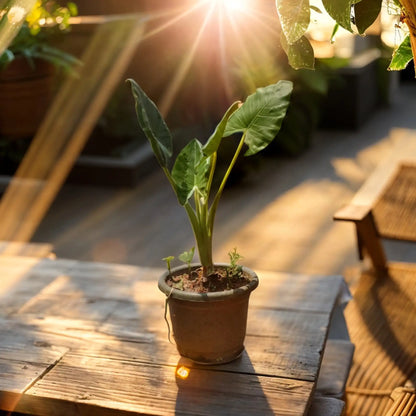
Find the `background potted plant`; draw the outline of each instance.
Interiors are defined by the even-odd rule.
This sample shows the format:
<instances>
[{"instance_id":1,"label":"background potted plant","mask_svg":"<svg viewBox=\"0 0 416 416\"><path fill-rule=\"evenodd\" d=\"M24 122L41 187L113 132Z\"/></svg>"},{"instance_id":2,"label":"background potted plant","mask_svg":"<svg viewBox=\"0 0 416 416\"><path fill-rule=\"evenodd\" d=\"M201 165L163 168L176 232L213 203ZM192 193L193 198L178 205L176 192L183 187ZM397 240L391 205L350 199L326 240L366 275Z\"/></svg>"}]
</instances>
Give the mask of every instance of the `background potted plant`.
<instances>
[{"instance_id":1,"label":"background potted plant","mask_svg":"<svg viewBox=\"0 0 416 416\"><path fill-rule=\"evenodd\" d=\"M13 40L0 56L0 92L2 99L0 103L0 135L5 138L30 138L35 133L50 103L53 92L55 71L59 68L70 72L74 65L79 62L76 58L60 49L54 44L60 36L68 32L70 25L69 18L77 14L77 9L75 3L70 2L64 7L51 0L37 0L32 10L28 13L22 26ZM2 12L13 12L14 17L19 19L19 13L23 15L24 11L20 6L6 6Z\"/></svg>"},{"instance_id":2,"label":"background potted plant","mask_svg":"<svg viewBox=\"0 0 416 416\"><path fill-rule=\"evenodd\" d=\"M205 144L195 139L186 144L173 161L174 152L171 133L157 108L135 81L130 79L139 124L149 141L156 157L175 193L179 202L186 210L193 230L199 255L200 265L192 265L193 249L181 255L186 264L182 267L170 269L171 257L166 258L169 270L159 278L159 288L167 297L175 340L180 354L201 363L212 364L227 362L239 356L243 350L249 295L258 285L258 278L254 272L237 264L240 255L235 251L230 254L230 265L217 265L213 263L212 242L215 216L219 201L231 172L244 148L246 156L254 155L265 148L276 137L287 110L292 90L292 81L282 81L257 90L242 103L237 101L231 105ZM239 137L237 146L225 172L220 179L215 177L217 156L222 140Z\"/></svg>"}]
</instances>

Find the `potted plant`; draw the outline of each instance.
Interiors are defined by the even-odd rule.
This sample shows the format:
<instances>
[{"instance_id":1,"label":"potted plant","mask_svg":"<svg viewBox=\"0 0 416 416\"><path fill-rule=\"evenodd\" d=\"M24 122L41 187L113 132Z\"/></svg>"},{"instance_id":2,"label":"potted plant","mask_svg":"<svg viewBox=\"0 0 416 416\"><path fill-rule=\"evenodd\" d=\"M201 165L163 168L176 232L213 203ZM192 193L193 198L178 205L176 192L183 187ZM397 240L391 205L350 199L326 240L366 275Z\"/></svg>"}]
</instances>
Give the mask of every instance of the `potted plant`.
<instances>
[{"instance_id":1,"label":"potted plant","mask_svg":"<svg viewBox=\"0 0 416 416\"><path fill-rule=\"evenodd\" d=\"M275 137L285 116L292 90L292 82L284 81L258 89L243 102L235 102L228 109L212 134L204 144L195 138L186 144L173 162L173 147L171 133L158 109L135 81L129 79L135 101L138 122L148 139L155 155L178 199L188 215L194 234L201 264L191 264L194 248L180 256L186 265L171 269L170 264L172 257L166 257L168 269L160 278L158 285L167 298L175 340L180 355L201 363L216 364L230 361L242 354L245 335L248 303L250 294L258 285L258 278L254 272L237 264L240 256L236 251L230 253L230 264L214 264L213 259L212 243L215 216L220 199L231 172L244 148L246 156L254 155L266 147ZM222 178L215 178L217 154L223 140L239 137L236 149Z\"/></svg>"},{"instance_id":2,"label":"potted plant","mask_svg":"<svg viewBox=\"0 0 416 416\"><path fill-rule=\"evenodd\" d=\"M53 45L57 38L68 31L70 26L69 19L78 13L75 3L70 2L64 7L51 0L37 0L32 10L28 13L22 26L13 40L0 56L0 91L2 98L0 102L0 133L3 137L12 138L30 138L35 133L49 105L53 92L53 81L56 68L60 68L66 71L72 71L73 66L80 62L74 57ZM11 6L8 15L12 12L14 17L18 18L19 13L23 15L25 10L18 6ZM5 13L2 18L7 18Z\"/></svg>"}]
</instances>

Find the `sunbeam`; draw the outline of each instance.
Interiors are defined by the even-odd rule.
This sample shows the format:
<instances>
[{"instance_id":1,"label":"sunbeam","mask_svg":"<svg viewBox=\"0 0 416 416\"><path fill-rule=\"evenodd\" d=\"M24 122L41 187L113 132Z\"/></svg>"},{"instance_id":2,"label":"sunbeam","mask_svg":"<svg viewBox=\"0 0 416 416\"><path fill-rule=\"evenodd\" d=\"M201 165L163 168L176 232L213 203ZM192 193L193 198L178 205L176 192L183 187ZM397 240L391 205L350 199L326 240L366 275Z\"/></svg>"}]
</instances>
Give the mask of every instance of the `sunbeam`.
<instances>
[{"instance_id":1,"label":"sunbeam","mask_svg":"<svg viewBox=\"0 0 416 416\"><path fill-rule=\"evenodd\" d=\"M213 12L213 7L211 7L205 18L203 23L187 55L183 57L183 59L178 68L171 82L161 100L160 106L160 110L162 115L166 116L170 109L173 103L178 91L182 85L189 70L191 66L197 49L205 29L208 23Z\"/></svg>"},{"instance_id":2,"label":"sunbeam","mask_svg":"<svg viewBox=\"0 0 416 416\"><path fill-rule=\"evenodd\" d=\"M269 53L276 56L279 34L274 5L269 6L254 0L201 0L189 3L180 9L159 11L149 17L149 29L144 38L147 39L161 35L158 39L164 49L157 65L158 77L149 81L158 91L158 105L163 116L169 117L175 108L181 116L194 120L207 110L215 114L215 107L222 113L222 106L238 98L242 94L240 80L236 79L239 62L262 64L258 61ZM184 109L179 106L182 99L187 103ZM249 83L253 86L262 86L253 81ZM213 84L219 87L214 92Z\"/></svg>"}]
</instances>

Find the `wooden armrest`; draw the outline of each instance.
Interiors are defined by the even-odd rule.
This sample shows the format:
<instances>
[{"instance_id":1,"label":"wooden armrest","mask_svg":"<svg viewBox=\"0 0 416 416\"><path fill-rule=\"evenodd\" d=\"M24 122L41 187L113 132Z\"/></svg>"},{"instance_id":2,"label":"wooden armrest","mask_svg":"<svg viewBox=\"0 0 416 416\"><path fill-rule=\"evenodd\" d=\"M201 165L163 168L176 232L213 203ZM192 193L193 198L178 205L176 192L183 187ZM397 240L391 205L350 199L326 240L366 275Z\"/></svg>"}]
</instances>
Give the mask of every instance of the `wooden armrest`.
<instances>
[{"instance_id":1,"label":"wooden armrest","mask_svg":"<svg viewBox=\"0 0 416 416\"><path fill-rule=\"evenodd\" d=\"M367 206L361 205L348 204L337 211L334 215L334 220L343 221L348 221L357 222L362 221L365 217L369 215L371 211L371 207Z\"/></svg>"},{"instance_id":2,"label":"wooden armrest","mask_svg":"<svg viewBox=\"0 0 416 416\"><path fill-rule=\"evenodd\" d=\"M372 214L371 209L368 205L361 205L349 204L335 213L334 220L345 221L351 221L355 223L359 255L361 261L364 257L364 250L368 253L377 272L384 274L387 269L387 260L374 219Z\"/></svg>"}]
</instances>

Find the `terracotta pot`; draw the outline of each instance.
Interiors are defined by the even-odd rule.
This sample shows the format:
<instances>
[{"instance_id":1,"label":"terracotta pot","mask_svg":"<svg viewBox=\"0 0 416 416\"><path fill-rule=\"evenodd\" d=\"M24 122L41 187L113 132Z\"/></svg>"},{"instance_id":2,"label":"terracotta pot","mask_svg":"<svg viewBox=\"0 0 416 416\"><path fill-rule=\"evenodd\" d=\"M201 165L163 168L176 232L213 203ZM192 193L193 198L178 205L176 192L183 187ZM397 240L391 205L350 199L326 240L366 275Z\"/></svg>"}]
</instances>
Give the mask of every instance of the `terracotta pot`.
<instances>
[{"instance_id":1,"label":"terracotta pot","mask_svg":"<svg viewBox=\"0 0 416 416\"><path fill-rule=\"evenodd\" d=\"M34 60L35 64L35 68L31 67L25 58L18 57L9 64L6 69L0 72L0 135L12 138L32 137L36 132L47 110L51 100L53 91L53 81L54 69L53 65L42 60Z\"/></svg>"},{"instance_id":2,"label":"terracotta pot","mask_svg":"<svg viewBox=\"0 0 416 416\"><path fill-rule=\"evenodd\" d=\"M250 294L258 285L258 277L253 271L247 268L242 269L251 276L251 281L248 285L235 289L201 294L173 289L167 285L166 279L170 273L164 273L159 280L159 288L167 297L174 338L179 352L182 356L203 364L219 364L229 362L239 357L244 349L244 341L246 333L247 314ZM172 269L172 273L188 270L187 265Z\"/></svg>"}]
</instances>

